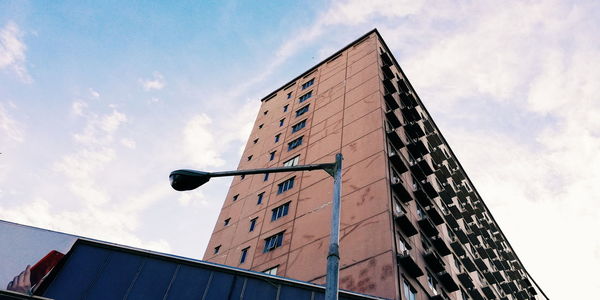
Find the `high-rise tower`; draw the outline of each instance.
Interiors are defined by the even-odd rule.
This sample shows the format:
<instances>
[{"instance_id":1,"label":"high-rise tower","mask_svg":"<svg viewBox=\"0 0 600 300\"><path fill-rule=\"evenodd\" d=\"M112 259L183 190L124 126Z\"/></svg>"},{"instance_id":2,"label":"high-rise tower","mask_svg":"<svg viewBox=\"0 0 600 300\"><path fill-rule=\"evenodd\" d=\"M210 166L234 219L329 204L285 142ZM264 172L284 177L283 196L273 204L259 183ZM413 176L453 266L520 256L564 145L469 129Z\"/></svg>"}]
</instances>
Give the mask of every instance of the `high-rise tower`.
<instances>
[{"instance_id":1,"label":"high-rise tower","mask_svg":"<svg viewBox=\"0 0 600 300\"><path fill-rule=\"evenodd\" d=\"M344 156L340 245L340 288L394 299L535 299L536 292L528 275L435 124L377 31L373 30L262 99L262 104L239 165L239 169L333 162L336 153L342 152ZM328 244L332 179L322 171L236 177L233 181L204 256L205 260L317 283L324 283Z\"/></svg>"}]
</instances>

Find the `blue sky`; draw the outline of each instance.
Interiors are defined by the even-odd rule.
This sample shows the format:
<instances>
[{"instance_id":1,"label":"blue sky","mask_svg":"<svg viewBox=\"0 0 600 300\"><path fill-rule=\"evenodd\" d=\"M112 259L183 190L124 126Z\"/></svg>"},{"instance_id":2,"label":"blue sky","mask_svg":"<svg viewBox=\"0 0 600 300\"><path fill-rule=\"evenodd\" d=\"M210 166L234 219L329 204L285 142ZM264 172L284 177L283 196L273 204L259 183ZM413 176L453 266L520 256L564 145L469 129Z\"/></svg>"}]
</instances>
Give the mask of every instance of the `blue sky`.
<instances>
[{"instance_id":1,"label":"blue sky","mask_svg":"<svg viewBox=\"0 0 600 300\"><path fill-rule=\"evenodd\" d=\"M600 266L599 208L600 156L600 40L594 29L599 27L600 4L596 1L435 1L354 1L275 1L258 4L247 1L165 1L161 3L109 1L0 1L0 210L0 219L191 257L201 258L230 181L220 178L198 191L177 194L168 187L167 175L171 170L184 167L213 170L235 168L262 97L371 29L377 27L529 271L552 298L581 298L600 291L593 268ZM569 278L554 275L557 269L580 276Z\"/></svg>"}]
</instances>

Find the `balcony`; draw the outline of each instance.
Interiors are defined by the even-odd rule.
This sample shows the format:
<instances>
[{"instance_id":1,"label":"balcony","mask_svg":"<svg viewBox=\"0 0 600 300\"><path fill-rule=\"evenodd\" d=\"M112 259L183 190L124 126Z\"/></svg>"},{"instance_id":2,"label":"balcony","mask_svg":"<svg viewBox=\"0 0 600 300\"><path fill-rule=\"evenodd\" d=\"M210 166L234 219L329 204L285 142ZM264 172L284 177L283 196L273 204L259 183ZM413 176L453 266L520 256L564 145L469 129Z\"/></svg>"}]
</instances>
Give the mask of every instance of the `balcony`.
<instances>
[{"instance_id":1,"label":"balcony","mask_svg":"<svg viewBox=\"0 0 600 300\"><path fill-rule=\"evenodd\" d=\"M448 292L453 292L458 290L459 288L457 284L450 274L447 271L437 272L437 276L441 284L445 287Z\"/></svg>"},{"instance_id":2,"label":"balcony","mask_svg":"<svg viewBox=\"0 0 600 300\"><path fill-rule=\"evenodd\" d=\"M429 175L433 174L433 168L430 162L426 159L419 159L411 166L410 167L411 170L417 179L421 181L426 180ZM436 194L437 197L437 191L435 194Z\"/></svg>"},{"instance_id":3,"label":"balcony","mask_svg":"<svg viewBox=\"0 0 600 300\"><path fill-rule=\"evenodd\" d=\"M485 300L485 297L483 296L478 288L473 288L468 291L468 292L473 299L476 300Z\"/></svg>"},{"instance_id":4,"label":"balcony","mask_svg":"<svg viewBox=\"0 0 600 300\"><path fill-rule=\"evenodd\" d=\"M464 244L469 243L468 237L467 236L465 232L461 229L457 230L456 229L455 233L459 240Z\"/></svg>"},{"instance_id":5,"label":"balcony","mask_svg":"<svg viewBox=\"0 0 600 300\"><path fill-rule=\"evenodd\" d=\"M400 174L404 173L404 172L408 171L408 169L404 163L402 159L398 150L394 149L388 152L388 158L390 162L396 171Z\"/></svg>"},{"instance_id":6,"label":"balcony","mask_svg":"<svg viewBox=\"0 0 600 300\"><path fill-rule=\"evenodd\" d=\"M469 272L473 272L477 270L476 266L471 258L467 255L464 255L459 258L465 267Z\"/></svg>"},{"instance_id":7,"label":"balcony","mask_svg":"<svg viewBox=\"0 0 600 300\"><path fill-rule=\"evenodd\" d=\"M389 93L387 93L384 97L384 99L388 107L392 110L398 109L399 108L399 104L398 103L394 97L393 94Z\"/></svg>"},{"instance_id":8,"label":"balcony","mask_svg":"<svg viewBox=\"0 0 600 300\"><path fill-rule=\"evenodd\" d=\"M405 124L404 129L408 137L412 139L417 139L423 137L425 134L421 126L418 122L412 122L414 123L409 123Z\"/></svg>"},{"instance_id":9,"label":"balcony","mask_svg":"<svg viewBox=\"0 0 600 300\"><path fill-rule=\"evenodd\" d=\"M413 158L418 158L423 156L429 153L427 148L421 140L414 140L407 144L407 148L410 154Z\"/></svg>"},{"instance_id":10,"label":"balcony","mask_svg":"<svg viewBox=\"0 0 600 300\"><path fill-rule=\"evenodd\" d=\"M385 132L388 140L396 149L400 149L400 148L404 147L404 143L398 134L395 130L389 130Z\"/></svg>"},{"instance_id":11,"label":"balcony","mask_svg":"<svg viewBox=\"0 0 600 300\"><path fill-rule=\"evenodd\" d=\"M453 237L450 244L455 253L459 256L462 256L466 254L466 252L463 247L461 242L456 238L458 237Z\"/></svg>"},{"instance_id":12,"label":"balcony","mask_svg":"<svg viewBox=\"0 0 600 300\"><path fill-rule=\"evenodd\" d=\"M446 165L442 164L438 164L438 167L436 171L436 175L438 178L439 179L445 182L447 181L445 180L451 176L451 175L449 170ZM436 159L433 159L434 163L436 163L435 160Z\"/></svg>"},{"instance_id":13,"label":"balcony","mask_svg":"<svg viewBox=\"0 0 600 300\"><path fill-rule=\"evenodd\" d=\"M456 162L455 158L451 157L450 156L447 160L448 164L449 167L452 172L456 172L458 169L458 164ZM455 180L455 182L460 182L460 180L458 181ZM461 173L460 175L462 175Z\"/></svg>"},{"instance_id":14,"label":"balcony","mask_svg":"<svg viewBox=\"0 0 600 300\"><path fill-rule=\"evenodd\" d=\"M457 273L457 277L461 283L465 288L470 289L474 287L473 281L468 272L463 272L458 274Z\"/></svg>"},{"instance_id":15,"label":"balcony","mask_svg":"<svg viewBox=\"0 0 600 300\"><path fill-rule=\"evenodd\" d=\"M439 192L439 195L446 205L450 206L451 205L455 205L454 202L453 196L448 191L448 185L446 185L443 190ZM459 219L462 218L462 213Z\"/></svg>"},{"instance_id":16,"label":"balcony","mask_svg":"<svg viewBox=\"0 0 600 300\"><path fill-rule=\"evenodd\" d=\"M383 66L390 66L392 65L392 61L390 57L387 53L381 53L380 56L382 63Z\"/></svg>"},{"instance_id":17,"label":"balcony","mask_svg":"<svg viewBox=\"0 0 600 300\"><path fill-rule=\"evenodd\" d=\"M429 206L430 207L425 207L426 212L429 217L434 224L437 225L443 224L445 220L437 207L437 206L434 202L433 205Z\"/></svg>"},{"instance_id":18,"label":"balcony","mask_svg":"<svg viewBox=\"0 0 600 300\"><path fill-rule=\"evenodd\" d=\"M459 226L458 222L457 221L453 216L453 215L448 212L445 213L446 218L445 219L448 225L452 228L458 228Z\"/></svg>"},{"instance_id":19,"label":"balcony","mask_svg":"<svg viewBox=\"0 0 600 300\"><path fill-rule=\"evenodd\" d=\"M406 121L407 120L409 122L416 122L420 120L421 120L421 116L417 110L416 108L405 107L400 109Z\"/></svg>"},{"instance_id":20,"label":"balcony","mask_svg":"<svg viewBox=\"0 0 600 300\"><path fill-rule=\"evenodd\" d=\"M491 286L483 286L481 289L482 291L488 299L497 299L498 297L498 296L494 290Z\"/></svg>"},{"instance_id":21,"label":"balcony","mask_svg":"<svg viewBox=\"0 0 600 300\"><path fill-rule=\"evenodd\" d=\"M484 269L483 272L483 274L488 283L495 283L496 281L496 280L492 273L487 270Z\"/></svg>"},{"instance_id":22,"label":"balcony","mask_svg":"<svg viewBox=\"0 0 600 300\"><path fill-rule=\"evenodd\" d=\"M442 164L443 161L447 159L446 155L440 147L435 147L431 153L432 159L433 159L435 164L439 165ZM447 176L445 177L450 177L448 176Z\"/></svg>"},{"instance_id":23,"label":"balcony","mask_svg":"<svg viewBox=\"0 0 600 300\"><path fill-rule=\"evenodd\" d=\"M427 134L430 134L435 132L435 127L434 129L433 125L430 120L424 119L423 122L424 127Z\"/></svg>"},{"instance_id":24,"label":"balcony","mask_svg":"<svg viewBox=\"0 0 600 300\"><path fill-rule=\"evenodd\" d=\"M384 86L386 91L391 94L392 93L396 93L397 91L397 90L393 82L392 83L392 79L384 79L382 82Z\"/></svg>"},{"instance_id":25,"label":"balcony","mask_svg":"<svg viewBox=\"0 0 600 300\"><path fill-rule=\"evenodd\" d=\"M462 211L458 206L454 205L449 205L448 207L450 211L450 212L455 219L461 219L463 218L462 213Z\"/></svg>"},{"instance_id":26,"label":"balcony","mask_svg":"<svg viewBox=\"0 0 600 300\"><path fill-rule=\"evenodd\" d=\"M381 69L384 76L384 79L391 79L395 78L395 76L393 72L390 67L391 66L382 66Z\"/></svg>"},{"instance_id":27,"label":"balcony","mask_svg":"<svg viewBox=\"0 0 600 300\"><path fill-rule=\"evenodd\" d=\"M437 147L441 145L442 143L442 141L438 134L436 134L435 133L427 136L427 139L429 143L432 147Z\"/></svg>"},{"instance_id":28,"label":"balcony","mask_svg":"<svg viewBox=\"0 0 600 300\"><path fill-rule=\"evenodd\" d=\"M426 217L417 221L422 231L429 237L437 236L439 233L438 229L428 217Z\"/></svg>"},{"instance_id":29,"label":"balcony","mask_svg":"<svg viewBox=\"0 0 600 300\"><path fill-rule=\"evenodd\" d=\"M427 249L423 256L425 261L431 270L432 271L436 273L440 272L445 271L445 264L440 256L434 251L430 249Z\"/></svg>"},{"instance_id":30,"label":"balcony","mask_svg":"<svg viewBox=\"0 0 600 300\"><path fill-rule=\"evenodd\" d=\"M422 276L424 273L415 261L408 250L406 250L396 256L399 263L409 275L415 278Z\"/></svg>"},{"instance_id":31,"label":"balcony","mask_svg":"<svg viewBox=\"0 0 600 300\"><path fill-rule=\"evenodd\" d=\"M389 110L385 112L385 114L386 118L394 130L402 125L399 118L396 116L395 111L396 110Z\"/></svg>"},{"instance_id":32,"label":"balcony","mask_svg":"<svg viewBox=\"0 0 600 300\"><path fill-rule=\"evenodd\" d=\"M515 294L517 299L520 300L525 300L530 299L530 297L528 293L526 291L522 290L523 291L519 291Z\"/></svg>"},{"instance_id":33,"label":"balcony","mask_svg":"<svg viewBox=\"0 0 600 300\"><path fill-rule=\"evenodd\" d=\"M432 205L432 203L430 199L428 198L426 194L421 187L417 185L416 188L413 189L413 194L415 198L415 199L420 205L424 207L428 207Z\"/></svg>"},{"instance_id":34,"label":"balcony","mask_svg":"<svg viewBox=\"0 0 600 300\"><path fill-rule=\"evenodd\" d=\"M442 257L445 256L452 254L450 249L444 240L444 239L438 236L436 236L431 238L431 242L434 247Z\"/></svg>"},{"instance_id":35,"label":"balcony","mask_svg":"<svg viewBox=\"0 0 600 300\"><path fill-rule=\"evenodd\" d=\"M418 233L417 229L416 228L406 213L402 211L400 212L396 212L395 210L394 215L394 220L395 220L399 227L404 233L407 237L410 237Z\"/></svg>"},{"instance_id":36,"label":"balcony","mask_svg":"<svg viewBox=\"0 0 600 300\"><path fill-rule=\"evenodd\" d=\"M488 269L488 266L487 266L482 258L478 256L475 256L474 259L474 261L477 266L480 270L484 270Z\"/></svg>"},{"instance_id":37,"label":"balcony","mask_svg":"<svg viewBox=\"0 0 600 300\"><path fill-rule=\"evenodd\" d=\"M495 271L491 273L494 275L494 276L497 282L500 283L506 281L506 280L502 274L503 273L499 271Z\"/></svg>"},{"instance_id":38,"label":"balcony","mask_svg":"<svg viewBox=\"0 0 600 300\"><path fill-rule=\"evenodd\" d=\"M398 84L398 86L402 92L407 93L411 92L410 91L408 86L404 80L400 78L397 82Z\"/></svg>"},{"instance_id":39,"label":"balcony","mask_svg":"<svg viewBox=\"0 0 600 300\"><path fill-rule=\"evenodd\" d=\"M427 180L422 183L422 185L423 189L429 198L433 199L439 196L437 191L433 185L430 181L429 177Z\"/></svg>"},{"instance_id":40,"label":"balcony","mask_svg":"<svg viewBox=\"0 0 600 300\"><path fill-rule=\"evenodd\" d=\"M400 102L402 102L402 106L405 107L415 107L419 105L415 99L415 96L414 96L410 93L408 91L404 91L404 93L400 93ZM400 87L400 90L403 90L402 86L400 81L398 81L398 87Z\"/></svg>"},{"instance_id":41,"label":"balcony","mask_svg":"<svg viewBox=\"0 0 600 300\"><path fill-rule=\"evenodd\" d=\"M402 181L397 177L393 177L390 179L391 183L392 191L394 192L401 202L406 203L411 202L409 201L413 200L411 195L405 187Z\"/></svg>"}]
</instances>

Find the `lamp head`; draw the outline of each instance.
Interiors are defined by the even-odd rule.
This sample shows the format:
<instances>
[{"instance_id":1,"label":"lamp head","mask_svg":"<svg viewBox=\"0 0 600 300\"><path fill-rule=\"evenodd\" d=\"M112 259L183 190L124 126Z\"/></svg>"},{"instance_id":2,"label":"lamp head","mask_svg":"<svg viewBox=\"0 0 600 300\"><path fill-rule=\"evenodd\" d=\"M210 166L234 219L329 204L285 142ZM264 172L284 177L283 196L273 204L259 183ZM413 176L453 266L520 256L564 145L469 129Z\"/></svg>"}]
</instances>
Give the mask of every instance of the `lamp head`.
<instances>
[{"instance_id":1,"label":"lamp head","mask_svg":"<svg viewBox=\"0 0 600 300\"><path fill-rule=\"evenodd\" d=\"M182 169L171 172L169 176L170 181L171 185L175 190L179 191L183 191L192 190L208 182L211 176L210 173L206 172L191 170Z\"/></svg>"}]
</instances>

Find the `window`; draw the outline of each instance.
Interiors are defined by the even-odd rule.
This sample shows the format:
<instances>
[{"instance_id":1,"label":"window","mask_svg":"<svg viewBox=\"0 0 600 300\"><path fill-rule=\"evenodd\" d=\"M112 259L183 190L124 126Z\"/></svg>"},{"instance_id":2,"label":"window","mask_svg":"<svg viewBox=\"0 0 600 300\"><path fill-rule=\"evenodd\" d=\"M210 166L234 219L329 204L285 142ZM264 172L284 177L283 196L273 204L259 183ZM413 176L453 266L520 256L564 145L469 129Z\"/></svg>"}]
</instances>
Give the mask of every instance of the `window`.
<instances>
[{"instance_id":1,"label":"window","mask_svg":"<svg viewBox=\"0 0 600 300\"><path fill-rule=\"evenodd\" d=\"M270 161L274 160L276 152L277 151L274 151L270 153L269 161L270 159Z\"/></svg>"},{"instance_id":2,"label":"window","mask_svg":"<svg viewBox=\"0 0 600 300\"><path fill-rule=\"evenodd\" d=\"M250 161L252 160L253 155L251 155L247 157L247 160Z\"/></svg>"},{"instance_id":3,"label":"window","mask_svg":"<svg viewBox=\"0 0 600 300\"><path fill-rule=\"evenodd\" d=\"M291 189L294 185L295 177L290 178L278 184L278 190L277 194L280 194L286 191Z\"/></svg>"},{"instance_id":4,"label":"window","mask_svg":"<svg viewBox=\"0 0 600 300\"><path fill-rule=\"evenodd\" d=\"M292 92L289 92L287 95L287 99L290 99L292 96Z\"/></svg>"},{"instance_id":5,"label":"window","mask_svg":"<svg viewBox=\"0 0 600 300\"><path fill-rule=\"evenodd\" d=\"M276 266L271 268L270 268L264 271L263 272L263 273L271 275L277 275L277 272L278 266Z\"/></svg>"},{"instance_id":6,"label":"window","mask_svg":"<svg viewBox=\"0 0 600 300\"><path fill-rule=\"evenodd\" d=\"M283 166L294 166L298 165L299 161L300 154L290 159L285 162L284 162Z\"/></svg>"},{"instance_id":7,"label":"window","mask_svg":"<svg viewBox=\"0 0 600 300\"><path fill-rule=\"evenodd\" d=\"M257 216L255 219L254 217L251 221L250 219L249 233L250 232L254 231L256 224L256 222L258 218Z\"/></svg>"},{"instance_id":8,"label":"window","mask_svg":"<svg viewBox=\"0 0 600 300\"><path fill-rule=\"evenodd\" d=\"M262 202L264 196L264 192L262 192L258 194L257 197L257 205L260 205Z\"/></svg>"},{"instance_id":9,"label":"window","mask_svg":"<svg viewBox=\"0 0 600 300\"><path fill-rule=\"evenodd\" d=\"M272 216L271 221L274 221L287 215L288 213L290 201L289 203L286 203L273 209L272 210Z\"/></svg>"},{"instance_id":10,"label":"window","mask_svg":"<svg viewBox=\"0 0 600 300\"><path fill-rule=\"evenodd\" d=\"M307 112L308 112L309 108L309 105L307 105L303 107L296 111L296 117L298 117L302 115Z\"/></svg>"},{"instance_id":11,"label":"window","mask_svg":"<svg viewBox=\"0 0 600 300\"><path fill-rule=\"evenodd\" d=\"M247 253L250 247L247 247L243 249L242 248L240 260L240 264L243 264L245 262L247 255Z\"/></svg>"},{"instance_id":12,"label":"window","mask_svg":"<svg viewBox=\"0 0 600 300\"><path fill-rule=\"evenodd\" d=\"M312 96L312 91L309 92L299 97L299 103L301 103L311 98Z\"/></svg>"},{"instance_id":13,"label":"window","mask_svg":"<svg viewBox=\"0 0 600 300\"><path fill-rule=\"evenodd\" d=\"M461 299L464 300L469 300L469 297L468 297L466 292L465 291L461 289Z\"/></svg>"},{"instance_id":14,"label":"window","mask_svg":"<svg viewBox=\"0 0 600 300\"><path fill-rule=\"evenodd\" d=\"M238 199L239 195L240 194L237 194L232 197L233 201L236 201Z\"/></svg>"},{"instance_id":15,"label":"window","mask_svg":"<svg viewBox=\"0 0 600 300\"><path fill-rule=\"evenodd\" d=\"M224 226L228 226L230 222L231 218L228 218L224 220Z\"/></svg>"},{"instance_id":16,"label":"window","mask_svg":"<svg viewBox=\"0 0 600 300\"><path fill-rule=\"evenodd\" d=\"M221 245L217 245L219 246L214 247L214 254L220 253L219 252L219 251L221 247Z\"/></svg>"},{"instance_id":17,"label":"window","mask_svg":"<svg viewBox=\"0 0 600 300\"><path fill-rule=\"evenodd\" d=\"M265 239L265 244L263 252L269 252L282 245L284 232L281 232L276 234Z\"/></svg>"},{"instance_id":18,"label":"window","mask_svg":"<svg viewBox=\"0 0 600 300\"><path fill-rule=\"evenodd\" d=\"M262 113L265 115L269 114L268 113L268 110L267 110Z\"/></svg>"},{"instance_id":19,"label":"window","mask_svg":"<svg viewBox=\"0 0 600 300\"><path fill-rule=\"evenodd\" d=\"M261 124L257 127L260 129L262 129L264 125L265 124Z\"/></svg>"},{"instance_id":20,"label":"window","mask_svg":"<svg viewBox=\"0 0 600 300\"><path fill-rule=\"evenodd\" d=\"M425 218L426 216L422 208L418 205L416 207L416 212L419 220L421 220Z\"/></svg>"},{"instance_id":21,"label":"window","mask_svg":"<svg viewBox=\"0 0 600 300\"><path fill-rule=\"evenodd\" d=\"M283 112L287 112L289 105L285 105L284 107L283 105Z\"/></svg>"},{"instance_id":22,"label":"window","mask_svg":"<svg viewBox=\"0 0 600 300\"><path fill-rule=\"evenodd\" d=\"M416 300L416 291L405 279L403 283L404 295L406 300Z\"/></svg>"},{"instance_id":23,"label":"window","mask_svg":"<svg viewBox=\"0 0 600 300\"><path fill-rule=\"evenodd\" d=\"M240 180L243 180L245 177L245 175L240 175Z\"/></svg>"},{"instance_id":24,"label":"window","mask_svg":"<svg viewBox=\"0 0 600 300\"><path fill-rule=\"evenodd\" d=\"M302 90L303 90L313 85L314 83L314 78L313 78L302 85Z\"/></svg>"},{"instance_id":25,"label":"window","mask_svg":"<svg viewBox=\"0 0 600 300\"><path fill-rule=\"evenodd\" d=\"M434 295L436 295L438 294L437 287L437 283L436 279L432 277L432 276L428 271L427 274L427 282L429 287L432 291Z\"/></svg>"},{"instance_id":26,"label":"window","mask_svg":"<svg viewBox=\"0 0 600 300\"><path fill-rule=\"evenodd\" d=\"M292 126L292 133L294 133L300 130L306 126L306 119L305 119L296 124Z\"/></svg>"},{"instance_id":27,"label":"window","mask_svg":"<svg viewBox=\"0 0 600 300\"><path fill-rule=\"evenodd\" d=\"M300 137L288 143L288 151L292 150L296 148L301 145L303 140L303 136Z\"/></svg>"},{"instance_id":28,"label":"window","mask_svg":"<svg viewBox=\"0 0 600 300\"><path fill-rule=\"evenodd\" d=\"M263 181L267 181L269 177L269 173L265 173L264 176Z\"/></svg>"},{"instance_id":29,"label":"window","mask_svg":"<svg viewBox=\"0 0 600 300\"><path fill-rule=\"evenodd\" d=\"M254 140L253 143L256 144L258 143L259 139L258 138Z\"/></svg>"},{"instance_id":30,"label":"window","mask_svg":"<svg viewBox=\"0 0 600 300\"><path fill-rule=\"evenodd\" d=\"M284 119L281 119L279 125L280 127L284 125L285 121L285 117Z\"/></svg>"},{"instance_id":31,"label":"window","mask_svg":"<svg viewBox=\"0 0 600 300\"><path fill-rule=\"evenodd\" d=\"M275 134L275 143L277 143L279 141L280 137L281 134L277 134L276 136Z\"/></svg>"}]
</instances>

